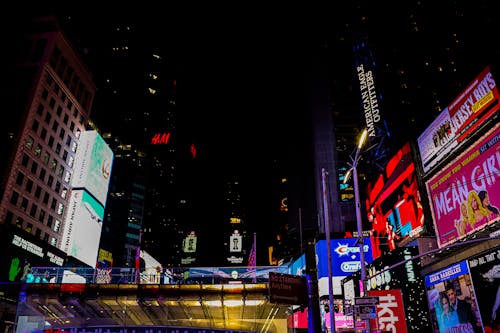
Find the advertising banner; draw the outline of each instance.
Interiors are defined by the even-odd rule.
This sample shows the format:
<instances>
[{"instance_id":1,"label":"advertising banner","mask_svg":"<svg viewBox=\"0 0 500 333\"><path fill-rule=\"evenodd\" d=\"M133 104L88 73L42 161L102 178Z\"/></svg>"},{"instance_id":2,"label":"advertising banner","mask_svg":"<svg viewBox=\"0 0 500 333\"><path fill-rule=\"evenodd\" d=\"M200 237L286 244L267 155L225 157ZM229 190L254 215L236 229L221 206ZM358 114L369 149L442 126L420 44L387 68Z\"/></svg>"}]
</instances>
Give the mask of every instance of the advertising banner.
<instances>
[{"instance_id":1,"label":"advertising banner","mask_svg":"<svg viewBox=\"0 0 500 333\"><path fill-rule=\"evenodd\" d=\"M481 229L499 219L500 191L500 125L496 125L493 129L458 157L430 179L426 184L432 215L437 236L438 246L442 247Z\"/></svg>"},{"instance_id":2,"label":"advertising banner","mask_svg":"<svg viewBox=\"0 0 500 333\"><path fill-rule=\"evenodd\" d=\"M73 190L70 197L64 225L62 241L59 245L62 250L69 256L71 256L87 264L91 267L95 267L97 261L98 251L102 228L102 224L104 213L104 209L99 202L84 190Z\"/></svg>"},{"instance_id":3,"label":"advertising banner","mask_svg":"<svg viewBox=\"0 0 500 333\"><path fill-rule=\"evenodd\" d=\"M334 288L334 294L340 295L342 293L341 286L341 280L345 277L361 269L360 254L360 248L357 242L357 238L346 238L344 239L335 239L331 240L331 251L332 273L332 277ZM317 271L319 296L328 295L328 257L327 244L326 240L321 240L316 243ZM372 262L372 257L371 242L369 238L364 238L364 244L365 262L368 263Z\"/></svg>"},{"instance_id":4,"label":"advertising banner","mask_svg":"<svg viewBox=\"0 0 500 333\"><path fill-rule=\"evenodd\" d=\"M395 249L397 245L407 239L415 237L424 232L424 213L413 160L409 143L406 143L389 161L385 167L384 171L375 182L369 184L367 191L368 197L366 201L368 220L371 224L371 235L373 250L373 258L375 259L386 253Z\"/></svg>"},{"instance_id":5,"label":"advertising banner","mask_svg":"<svg viewBox=\"0 0 500 333\"><path fill-rule=\"evenodd\" d=\"M401 290L397 289L391 289L389 290L372 290L367 294L370 296L377 296L379 299L379 304L376 305L377 319L376 317L377 324L371 327L377 327L382 331L403 333L407 332L403 301L402 297Z\"/></svg>"},{"instance_id":6,"label":"advertising banner","mask_svg":"<svg viewBox=\"0 0 500 333\"><path fill-rule=\"evenodd\" d=\"M500 95L488 66L464 90L431 124L417 139L424 172L428 171L451 152L467 142L467 137L493 114L498 111L500 107L499 103Z\"/></svg>"},{"instance_id":7,"label":"advertising banner","mask_svg":"<svg viewBox=\"0 0 500 333\"><path fill-rule=\"evenodd\" d=\"M368 295L372 296L372 291L401 290L402 298L405 306L403 309L407 332L432 332L426 293L423 279L420 273L420 267L418 259L414 260L412 259L419 254L417 247L407 247L409 246L395 249L382 257L375 260L367 266L367 279L366 283ZM344 290L351 294L353 285L356 292L359 292L356 286L360 280L360 271L342 280ZM390 317L389 308L386 308L387 313L382 316ZM348 303L352 307L353 303L351 299ZM348 297L352 299L352 295L345 295ZM355 282L351 284L349 280L353 280ZM390 331L387 326L386 331Z\"/></svg>"},{"instance_id":8,"label":"advertising banner","mask_svg":"<svg viewBox=\"0 0 500 333\"><path fill-rule=\"evenodd\" d=\"M44 273L35 278L33 274L33 268L37 266L46 267L60 267L64 265L66 256L65 253L27 232L18 228L13 229L7 228L0 228L0 244L2 244L2 259L0 262L0 283L5 282L17 282L21 281L29 283L34 283L49 282L51 276Z\"/></svg>"},{"instance_id":9,"label":"advertising banner","mask_svg":"<svg viewBox=\"0 0 500 333\"><path fill-rule=\"evenodd\" d=\"M481 319L485 332L500 332L500 252L500 248L497 248L470 259L468 261L471 276L479 308Z\"/></svg>"},{"instance_id":10,"label":"advertising banner","mask_svg":"<svg viewBox=\"0 0 500 333\"><path fill-rule=\"evenodd\" d=\"M74 174L71 181L72 188L84 188L90 193L105 207L107 196L113 159L113 153L107 144L99 134L95 131L86 131L81 133L80 137L79 146L75 158Z\"/></svg>"},{"instance_id":11,"label":"advertising banner","mask_svg":"<svg viewBox=\"0 0 500 333\"><path fill-rule=\"evenodd\" d=\"M478 305L467 263L466 261L462 261L426 276L425 277L425 283L432 323L434 328L432 332L437 333L446 333L450 332L467 333L477 333L484 332L478 309Z\"/></svg>"}]
</instances>

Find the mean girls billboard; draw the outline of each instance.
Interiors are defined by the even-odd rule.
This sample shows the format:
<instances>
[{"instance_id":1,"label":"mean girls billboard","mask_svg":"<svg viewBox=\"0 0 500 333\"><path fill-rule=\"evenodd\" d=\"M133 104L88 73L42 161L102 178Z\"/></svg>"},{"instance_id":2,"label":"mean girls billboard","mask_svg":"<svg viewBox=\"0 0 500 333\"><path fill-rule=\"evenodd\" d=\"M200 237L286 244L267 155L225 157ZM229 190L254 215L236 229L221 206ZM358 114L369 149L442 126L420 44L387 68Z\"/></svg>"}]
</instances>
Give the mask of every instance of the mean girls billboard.
<instances>
[{"instance_id":1,"label":"mean girls billboard","mask_svg":"<svg viewBox=\"0 0 500 333\"><path fill-rule=\"evenodd\" d=\"M431 209L439 247L443 247L485 227L499 219L500 191L500 125L496 126L456 159L438 173L425 184L430 198Z\"/></svg>"},{"instance_id":2,"label":"mean girls billboard","mask_svg":"<svg viewBox=\"0 0 500 333\"><path fill-rule=\"evenodd\" d=\"M418 139L418 144L424 172L428 172L431 168L437 164L450 153L462 145L467 141L467 137L482 124L493 114L499 110L499 103L500 95L492 75L488 66L466 88L431 124Z\"/></svg>"}]
</instances>

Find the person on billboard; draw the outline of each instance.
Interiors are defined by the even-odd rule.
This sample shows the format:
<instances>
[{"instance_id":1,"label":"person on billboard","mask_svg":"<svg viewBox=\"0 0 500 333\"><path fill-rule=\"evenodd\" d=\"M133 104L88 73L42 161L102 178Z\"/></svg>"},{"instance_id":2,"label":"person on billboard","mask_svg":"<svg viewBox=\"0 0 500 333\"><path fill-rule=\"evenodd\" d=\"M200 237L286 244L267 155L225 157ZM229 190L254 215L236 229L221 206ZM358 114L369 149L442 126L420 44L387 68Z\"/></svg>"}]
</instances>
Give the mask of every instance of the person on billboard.
<instances>
[{"instance_id":1,"label":"person on billboard","mask_svg":"<svg viewBox=\"0 0 500 333\"><path fill-rule=\"evenodd\" d=\"M458 236L462 236L466 234L467 232L467 227L469 218L468 217L468 213L467 204L465 201L460 204L460 218L455 220L455 224L454 224L458 234Z\"/></svg>"},{"instance_id":2,"label":"person on billboard","mask_svg":"<svg viewBox=\"0 0 500 333\"><path fill-rule=\"evenodd\" d=\"M448 281L445 286L445 292L448 297L451 310L456 311L458 318L461 327L463 327L462 332L467 332L471 331L475 333L483 332L480 326L477 325L477 320L471 305L467 300L459 299L453 282Z\"/></svg>"},{"instance_id":3,"label":"person on billboard","mask_svg":"<svg viewBox=\"0 0 500 333\"><path fill-rule=\"evenodd\" d=\"M386 228L387 240L389 251L396 249L396 240L399 240L400 238L394 230L394 226L391 224L389 219L387 219L386 222Z\"/></svg>"},{"instance_id":4,"label":"person on billboard","mask_svg":"<svg viewBox=\"0 0 500 333\"><path fill-rule=\"evenodd\" d=\"M468 227L474 228L477 223L481 225L487 222L489 214L487 210L483 206L480 198L476 191L470 191L468 195L468 211L469 223Z\"/></svg>"},{"instance_id":5,"label":"person on billboard","mask_svg":"<svg viewBox=\"0 0 500 333\"><path fill-rule=\"evenodd\" d=\"M458 327L460 324L457 312L451 308L449 299L446 293L441 292L439 298L439 304L441 312L440 317L440 327L442 331L446 331L450 328L454 327Z\"/></svg>"},{"instance_id":6,"label":"person on billboard","mask_svg":"<svg viewBox=\"0 0 500 333\"><path fill-rule=\"evenodd\" d=\"M486 190L483 190L479 191L478 196L480 200L482 205L488 212L489 216L489 220L493 220L498 217L500 216L500 212L498 208L494 206L491 205L489 195L487 191Z\"/></svg>"}]
</instances>

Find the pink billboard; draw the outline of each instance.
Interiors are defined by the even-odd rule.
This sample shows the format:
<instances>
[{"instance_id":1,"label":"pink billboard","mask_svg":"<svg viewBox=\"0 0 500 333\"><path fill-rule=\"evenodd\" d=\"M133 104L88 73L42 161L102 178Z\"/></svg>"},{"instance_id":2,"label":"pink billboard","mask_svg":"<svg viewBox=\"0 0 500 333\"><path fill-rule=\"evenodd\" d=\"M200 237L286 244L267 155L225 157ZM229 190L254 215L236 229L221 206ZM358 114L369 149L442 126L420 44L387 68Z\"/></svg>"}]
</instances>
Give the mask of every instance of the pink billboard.
<instances>
[{"instance_id":1,"label":"pink billboard","mask_svg":"<svg viewBox=\"0 0 500 333\"><path fill-rule=\"evenodd\" d=\"M500 191L500 126L498 124L473 145L429 180L426 185L430 200L432 214L439 247L445 246L453 242L481 229L499 219Z\"/></svg>"}]
</instances>

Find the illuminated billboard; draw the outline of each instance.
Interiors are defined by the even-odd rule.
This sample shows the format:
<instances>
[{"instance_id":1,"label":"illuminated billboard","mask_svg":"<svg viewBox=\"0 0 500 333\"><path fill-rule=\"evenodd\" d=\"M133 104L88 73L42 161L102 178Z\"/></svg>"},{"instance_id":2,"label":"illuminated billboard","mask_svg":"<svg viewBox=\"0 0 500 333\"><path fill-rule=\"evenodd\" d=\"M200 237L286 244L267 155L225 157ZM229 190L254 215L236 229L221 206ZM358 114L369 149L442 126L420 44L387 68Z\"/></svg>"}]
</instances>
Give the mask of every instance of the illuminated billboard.
<instances>
[{"instance_id":1,"label":"illuminated billboard","mask_svg":"<svg viewBox=\"0 0 500 333\"><path fill-rule=\"evenodd\" d=\"M91 195L84 190L73 190L70 196L68 208L66 214L65 223L63 233L62 241L59 246L68 256L71 256L87 264L92 267L96 266L104 213L104 209L98 201L94 199Z\"/></svg>"},{"instance_id":2,"label":"illuminated billboard","mask_svg":"<svg viewBox=\"0 0 500 333\"><path fill-rule=\"evenodd\" d=\"M341 282L343 278L352 274L361 269L360 254L360 248L357 242L357 238L346 238L342 239L334 239L330 240L332 271L333 290L335 295L342 295ZM326 240L319 240L316 244L317 272L319 296L328 295L328 253ZM369 238L364 238L364 245L365 263L372 263L372 255L371 242Z\"/></svg>"},{"instance_id":3,"label":"illuminated billboard","mask_svg":"<svg viewBox=\"0 0 500 333\"><path fill-rule=\"evenodd\" d=\"M90 193L105 207L113 159L113 153L107 144L99 134L95 131L86 131L81 133L78 149L75 158L74 174L71 180L71 187L79 189L84 188Z\"/></svg>"},{"instance_id":4,"label":"illuminated billboard","mask_svg":"<svg viewBox=\"0 0 500 333\"><path fill-rule=\"evenodd\" d=\"M395 249L400 242L413 238L424 232L424 214L417 182L415 167L411 153L410 146L407 142L389 161L385 167L384 171L375 182L369 184L367 192L368 197L366 201L368 220L371 224L371 234L373 257L375 259L386 253Z\"/></svg>"},{"instance_id":5,"label":"illuminated billboard","mask_svg":"<svg viewBox=\"0 0 500 333\"><path fill-rule=\"evenodd\" d=\"M472 283L468 265L466 261L462 261L425 276L425 283L431 319L434 328L431 332L436 333L459 332L484 332L482 324L475 292Z\"/></svg>"},{"instance_id":6,"label":"illuminated billboard","mask_svg":"<svg viewBox=\"0 0 500 333\"><path fill-rule=\"evenodd\" d=\"M59 267L64 266L66 255L60 250L48 244L39 238L22 229L16 228L10 228L10 226L3 226L0 231L0 242L2 245L2 259L0 262L0 283L5 282L17 282L22 281L30 283L49 282L53 275L49 274L53 271L49 267ZM36 278L32 273L33 267L43 267L47 269Z\"/></svg>"},{"instance_id":7,"label":"illuminated billboard","mask_svg":"<svg viewBox=\"0 0 500 333\"><path fill-rule=\"evenodd\" d=\"M439 248L445 246L465 236L481 229L499 219L500 191L499 181L500 175L500 124L496 126L453 161L443 168L425 183L430 200L431 208Z\"/></svg>"},{"instance_id":8,"label":"illuminated billboard","mask_svg":"<svg viewBox=\"0 0 500 333\"><path fill-rule=\"evenodd\" d=\"M500 95L490 70L487 66L459 95L431 124L419 137L417 140L424 172L428 172L433 166L437 165L440 161L467 141L467 137L482 125L493 114L498 111L500 107L499 103Z\"/></svg>"}]
</instances>

